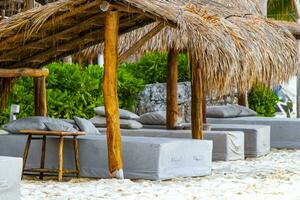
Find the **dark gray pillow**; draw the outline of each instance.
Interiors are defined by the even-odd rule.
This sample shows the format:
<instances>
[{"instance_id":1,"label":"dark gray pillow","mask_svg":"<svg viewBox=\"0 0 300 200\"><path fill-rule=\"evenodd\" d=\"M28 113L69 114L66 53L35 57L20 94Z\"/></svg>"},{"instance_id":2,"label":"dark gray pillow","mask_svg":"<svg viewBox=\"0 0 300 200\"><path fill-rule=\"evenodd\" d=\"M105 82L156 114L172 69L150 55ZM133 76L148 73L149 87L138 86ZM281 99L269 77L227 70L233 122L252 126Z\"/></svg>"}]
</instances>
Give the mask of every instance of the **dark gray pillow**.
<instances>
[{"instance_id":1,"label":"dark gray pillow","mask_svg":"<svg viewBox=\"0 0 300 200\"><path fill-rule=\"evenodd\" d=\"M139 116L134 113L131 112L123 109L119 109L120 117L122 119L139 119ZM94 108L94 112L95 111L97 115L102 116L106 117L105 116L105 110L104 106L102 106Z\"/></svg>"},{"instance_id":2,"label":"dark gray pillow","mask_svg":"<svg viewBox=\"0 0 300 200\"><path fill-rule=\"evenodd\" d=\"M93 135L98 135L100 134L97 128L88 120L82 118L76 117L74 117L74 119L76 123L80 130L86 132L86 134Z\"/></svg>"},{"instance_id":3,"label":"dark gray pillow","mask_svg":"<svg viewBox=\"0 0 300 200\"><path fill-rule=\"evenodd\" d=\"M79 131L75 129L72 124L65 122L61 120L57 120L54 122L46 122L44 123L48 130L51 131L59 131L70 132L74 133Z\"/></svg>"},{"instance_id":4,"label":"dark gray pillow","mask_svg":"<svg viewBox=\"0 0 300 200\"><path fill-rule=\"evenodd\" d=\"M253 110L244 106L238 105L231 105L233 106L240 110L240 114L237 116L241 117L252 116L257 116L257 112L256 112Z\"/></svg>"},{"instance_id":5,"label":"dark gray pillow","mask_svg":"<svg viewBox=\"0 0 300 200\"><path fill-rule=\"evenodd\" d=\"M125 129L138 129L143 128L143 125L137 121L136 120L120 119L120 128ZM98 116L96 116L90 119L90 121L97 127L105 128L107 127L106 118L104 117Z\"/></svg>"},{"instance_id":6,"label":"dark gray pillow","mask_svg":"<svg viewBox=\"0 0 300 200\"><path fill-rule=\"evenodd\" d=\"M50 121L50 118L46 117L35 116L33 117L29 117L16 120L8 123L2 126L3 129L11 133L17 133L21 130L29 129L30 130L47 130L47 128L44 123Z\"/></svg>"},{"instance_id":7,"label":"dark gray pillow","mask_svg":"<svg viewBox=\"0 0 300 200\"><path fill-rule=\"evenodd\" d=\"M208 106L206 112L206 116L212 118L223 118L238 117L241 112L241 110L235 106L233 105L227 105L225 106Z\"/></svg>"},{"instance_id":8,"label":"dark gray pillow","mask_svg":"<svg viewBox=\"0 0 300 200\"><path fill-rule=\"evenodd\" d=\"M140 119L138 121L143 124L152 125L166 125L166 112L164 111L155 111L157 112L152 112L146 113L140 116Z\"/></svg>"}]
</instances>

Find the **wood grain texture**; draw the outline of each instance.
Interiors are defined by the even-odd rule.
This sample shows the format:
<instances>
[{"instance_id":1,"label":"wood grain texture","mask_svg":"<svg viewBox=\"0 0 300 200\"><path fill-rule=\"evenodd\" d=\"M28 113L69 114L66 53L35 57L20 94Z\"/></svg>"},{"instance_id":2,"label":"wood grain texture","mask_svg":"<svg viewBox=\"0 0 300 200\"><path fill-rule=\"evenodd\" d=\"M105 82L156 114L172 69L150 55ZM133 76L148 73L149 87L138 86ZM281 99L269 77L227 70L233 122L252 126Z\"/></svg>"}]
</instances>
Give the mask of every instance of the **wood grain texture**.
<instances>
[{"instance_id":1,"label":"wood grain texture","mask_svg":"<svg viewBox=\"0 0 300 200\"><path fill-rule=\"evenodd\" d=\"M202 121L203 115L202 116L203 93L202 95L203 88L202 75L200 66L194 61L196 61L190 53L189 59L190 59L191 80L191 97L192 95L191 102L191 120L192 138L195 139L203 139L203 119Z\"/></svg>"},{"instance_id":2,"label":"wood grain texture","mask_svg":"<svg viewBox=\"0 0 300 200\"><path fill-rule=\"evenodd\" d=\"M36 77L38 78L34 78L34 103L35 115L38 116L47 116L47 105L46 88L46 81L45 77Z\"/></svg>"},{"instance_id":3,"label":"wood grain texture","mask_svg":"<svg viewBox=\"0 0 300 200\"><path fill-rule=\"evenodd\" d=\"M49 72L49 70L45 68L39 69L26 68L10 69L6 69L0 68L0 77L5 78L24 77L22 76L35 77L43 77L48 76Z\"/></svg>"},{"instance_id":4,"label":"wood grain texture","mask_svg":"<svg viewBox=\"0 0 300 200\"><path fill-rule=\"evenodd\" d=\"M120 129L119 114L119 108L117 92L117 67L118 55L117 51L118 43L118 37L119 17L117 11L108 11L105 20L105 29L104 40L105 38L104 47L104 76L103 89L105 110L107 123L107 134L108 156L109 170L112 175L114 172L123 168L122 155L122 150Z\"/></svg>"},{"instance_id":5,"label":"wood grain texture","mask_svg":"<svg viewBox=\"0 0 300 200\"><path fill-rule=\"evenodd\" d=\"M62 181L63 175L63 151L64 141L64 137L62 136L61 135L59 139L58 152L58 181Z\"/></svg>"},{"instance_id":6,"label":"wood grain texture","mask_svg":"<svg viewBox=\"0 0 300 200\"><path fill-rule=\"evenodd\" d=\"M171 48L168 53L167 73L167 106L166 119L167 129L176 129L177 120L178 116L178 105L177 92L178 88L177 84L178 80L178 50L174 49Z\"/></svg>"}]
</instances>

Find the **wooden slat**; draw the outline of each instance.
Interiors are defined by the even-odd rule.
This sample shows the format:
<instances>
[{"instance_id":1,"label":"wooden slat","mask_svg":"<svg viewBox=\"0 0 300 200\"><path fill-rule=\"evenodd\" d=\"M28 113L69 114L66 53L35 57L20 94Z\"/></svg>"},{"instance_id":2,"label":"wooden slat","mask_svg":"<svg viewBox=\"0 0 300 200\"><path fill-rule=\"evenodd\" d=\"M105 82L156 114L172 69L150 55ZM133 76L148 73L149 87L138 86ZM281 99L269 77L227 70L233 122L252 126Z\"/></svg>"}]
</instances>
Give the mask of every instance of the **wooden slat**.
<instances>
[{"instance_id":1,"label":"wooden slat","mask_svg":"<svg viewBox=\"0 0 300 200\"><path fill-rule=\"evenodd\" d=\"M0 68L0 77L5 78L9 78L25 76L36 77L43 77L48 76L49 72L49 70L45 68L39 69L26 68L10 69L6 69Z\"/></svg>"},{"instance_id":2,"label":"wooden slat","mask_svg":"<svg viewBox=\"0 0 300 200\"><path fill-rule=\"evenodd\" d=\"M83 132L78 132L74 133L70 132L56 131L51 131L35 130L21 130L17 133L19 134L34 135L41 135L58 136L75 136L84 135L87 133Z\"/></svg>"}]
</instances>

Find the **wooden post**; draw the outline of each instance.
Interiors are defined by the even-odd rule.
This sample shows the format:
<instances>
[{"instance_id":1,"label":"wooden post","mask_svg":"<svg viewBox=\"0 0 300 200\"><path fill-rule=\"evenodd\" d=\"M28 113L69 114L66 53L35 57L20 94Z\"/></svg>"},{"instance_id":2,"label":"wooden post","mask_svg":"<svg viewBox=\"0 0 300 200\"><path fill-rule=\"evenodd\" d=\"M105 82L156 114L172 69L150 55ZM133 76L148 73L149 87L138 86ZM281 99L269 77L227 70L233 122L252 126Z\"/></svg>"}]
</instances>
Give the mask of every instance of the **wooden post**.
<instances>
[{"instance_id":1,"label":"wooden post","mask_svg":"<svg viewBox=\"0 0 300 200\"><path fill-rule=\"evenodd\" d=\"M248 107L248 97L246 96L248 96L247 92L244 92L238 91L238 104L242 106Z\"/></svg>"},{"instance_id":2,"label":"wooden post","mask_svg":"<svg viewBox=\"0 0 300 200\"><path fill-rule=\"evenodd\" d=\"M166 117L167 129L174 129L176 128L178 112L177 90L178 72L178 51L175 49L171 48L168 53L168 61L167 66L168 70L167 79L167 108Z\"/></svg>"},{"instance_id":3,"label":"wooden post","mask_svg":"<svg viewBox=\"0 0 300 200\"><path fill-rule=\"evenodd\" d=\"M300 61L299 63L300 59L300 40L297 40L298 46L298 59L297 57L298 63L297 80L297 93L296 98L297 96L296 101L296 110L297 118L300 118ZM298 0L294 0L292 1L294 5L296 10L297 22L299 25L300 23L300 2Z\"/></svg>"},{"instance_id":4,"label":"wooden post","mask_svg":"<svg viewBox=\"0 0 300 200\"><path fill-rule=\"evenodd\" d=\"M120 130L119 113L119 108L117 92L117 72L118 52L117 54L118 40L119 17L117 11L109 11L106 13L105 22L104 47L104 77L103 88L105 111L106 115L107 127L107 136L108 154L109 170L112 176L118 178L124 178L123 173L122 153L121 138Z\"/></svg>"},{"instance_id":5,"label":"wooden post","mask_svg":"<svg viewBox=\"0 0 300 200\"><path fill-rule=\"evenodd\" d=\"M4 10L0 10L1 19L0 20L6 19L5 18L5 10L3 9Z\"/></svg>"},{"instance_id":6,"label":"wooden post","mask_svg":"<svg viewBox=\"0 0 300 200\"><path fill-rule=\"evenodd\" d=\"M202 92L203 96L202 107L202 119L204 124L206 124L207 121L206 116L206 103L207 105L206 98L206 92L204 88L204 84L203 87L201 88L203 88Z\"/></svg>"},{"instance_id":7,"label":"wooden post","mask_svg":"<svg viewBox=\"0 0 300 200\"><path fill-rule=\"evenodd\" d=\"M191 119L192 125L191 123L192 134L192 138L195 139L203 139L203 123L202 119L203 117L202 113L203 105L202 107L203 101L203 96L202 91L203 93L203 86L201 70L200 66L198 65L193 57L192 53L190 51L189 58L191 74Z\"/></svg>"},{"instance_id":8,"label":"wooden post","mask_svg":"<svg viewBox=\"0 0 300 200\"><path fill-rule=\"evenodd\" d=\"M47 109L46 92L46 77L37 77L35 78L34 79L34 89L35 87L34 97L35 115L38 116L47 116Z\"/></svg>"}]
</instances>

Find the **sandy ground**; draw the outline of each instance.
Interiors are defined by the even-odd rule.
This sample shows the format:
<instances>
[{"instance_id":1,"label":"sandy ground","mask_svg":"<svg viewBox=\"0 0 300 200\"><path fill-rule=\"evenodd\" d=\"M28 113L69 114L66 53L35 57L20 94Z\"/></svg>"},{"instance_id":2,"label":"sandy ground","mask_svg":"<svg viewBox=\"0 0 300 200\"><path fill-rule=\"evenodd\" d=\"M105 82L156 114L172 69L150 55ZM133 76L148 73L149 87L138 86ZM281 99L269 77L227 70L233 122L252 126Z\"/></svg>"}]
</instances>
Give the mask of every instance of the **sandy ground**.
<instances>
[{"instance_id":1,"label":"sandy ground","mask_svg":"<svg viewBox=\"0 0 300 200\"><path fill-rule=\"evenodd\" d=\"M136 180L138 181L105 179L100 180L88 179L75 179L65 182L59 183L53 180L44 181L28 180L22 181L21 194L22 192L22 200L79 200L114 199L138 199L164 199L168 200L175 199L199 199L242 200L246 199L257 200L295 200L300 200L300 150L273 150L268 156L254 159L248 159L243 161L225 162L213 162L213 171L211 176L195 178L180 178L167 181L154 181Z\"/></svg>"}]
</instances>

